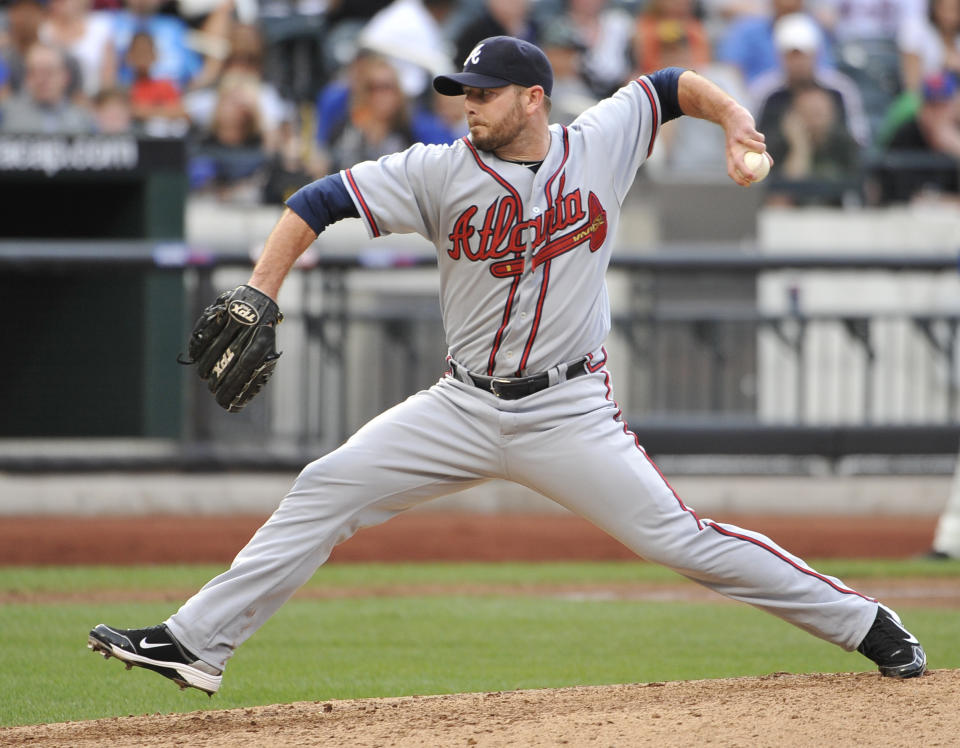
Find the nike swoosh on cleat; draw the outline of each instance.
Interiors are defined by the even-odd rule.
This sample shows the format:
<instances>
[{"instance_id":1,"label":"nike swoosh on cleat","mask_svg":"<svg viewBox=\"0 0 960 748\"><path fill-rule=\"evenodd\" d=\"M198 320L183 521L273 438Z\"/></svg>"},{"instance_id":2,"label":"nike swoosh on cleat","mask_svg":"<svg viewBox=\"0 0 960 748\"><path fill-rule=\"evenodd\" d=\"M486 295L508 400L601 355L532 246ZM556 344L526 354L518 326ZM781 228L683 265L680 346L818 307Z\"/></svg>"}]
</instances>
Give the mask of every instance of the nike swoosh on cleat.
<instances>
[{"instance_id":1,"label":"nike swoosh on cleat","mask_svg":"<svg viewBox=\"0 0 960 748\"><path fill-rule=\"evenodd\" d=\"M919 642L914 635L913 635L901 625L898 625L898 628L902 631L905 636L904 639L907 643L912 644L919 644Z\"/></svg>"},{"instance_id":2,"label":"nike swoosh on cleat","mask_svg":"<svg viewBox=\"0 0 960 748\"><path fill-rule=\"evenodd\" d=\"M139 646L144 649L148 649L160 647L171 646L171 643L168 642L164 643L148 643L145 636L139 643Z\"/></svg>"},{"instance_id":3,"label":"nike swoosh on cleat","mask_svg":"<svg viewBox=\"0 0 960 748\"><path fill-rule=\"evenodd\" d=\"M880 607L884 609L890 616L891 621L902 631L905 636L905 640L907 643L919 645L919 641L905 628L897 615L891 610L885 606L881 605Z\"/></svg>"}]
</instances>

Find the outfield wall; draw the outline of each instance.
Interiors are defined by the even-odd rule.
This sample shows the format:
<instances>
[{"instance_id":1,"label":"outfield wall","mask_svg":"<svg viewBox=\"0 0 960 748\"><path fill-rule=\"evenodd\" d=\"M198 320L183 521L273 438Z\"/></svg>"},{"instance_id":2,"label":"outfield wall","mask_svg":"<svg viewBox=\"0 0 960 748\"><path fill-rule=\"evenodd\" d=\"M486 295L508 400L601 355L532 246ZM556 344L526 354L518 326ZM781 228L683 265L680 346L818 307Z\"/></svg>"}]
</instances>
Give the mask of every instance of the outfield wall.
<instances>
[{"instance_id":1,"label":"outfield wall","mask_svg":"<svg viewBox=\"0 0 960 748\"><path fill-rule=\"evenodd\" d=\"M0 474L0 516L51 515L97 516L110 515L270 514L297 476L293 473L229 472L210 474L160 473ZM668 480L684 502L701 514L854 515L936 517L947 500L951 475L873 475L843 476L832 475L774 476L750 475L678 475L672 478L667 471ZM452 511L489 513L554 513L567 511L528 489L501 480L430 502L412 511Z\"/></svg>"}]
</instances>

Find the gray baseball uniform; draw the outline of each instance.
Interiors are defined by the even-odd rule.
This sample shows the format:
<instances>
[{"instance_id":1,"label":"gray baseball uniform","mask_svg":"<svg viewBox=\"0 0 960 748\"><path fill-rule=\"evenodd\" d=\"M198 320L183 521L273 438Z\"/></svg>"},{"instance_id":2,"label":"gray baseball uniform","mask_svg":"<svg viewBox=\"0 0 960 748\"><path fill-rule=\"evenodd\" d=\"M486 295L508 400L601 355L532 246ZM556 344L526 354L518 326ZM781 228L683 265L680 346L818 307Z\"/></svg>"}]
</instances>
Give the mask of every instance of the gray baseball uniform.
<instances>
[{"instance_id":1,"label":"gray baseball uniform","mask_svg":"<svg viewBox=\"0 0 960 748\"><path fill-rule=\"evenodd\" d=\"M173 635L202 659L222 669L231 654L317 570L334 547L361 528L378 524L417 504L497 477L514 481L539 492L604 529L642 557L662 564L728 597L753 604L848 650L856 648L877 615L877 602L816 571L760 534L701 518L681 501L621 418L613 393L603 343L611 326L605 277L622 203L638 168L651 152L662 119L660 99L649 78L641 77L583 114L570 127L552 126L547 156L537 171L477 150L468 138L449 146L419 146L342 172L340 176L371 236L416 231L437 246L442 309L451 369L439 382L373 419L338 449L307 466L270 519L239 554L229 570L211 581L166 622ZM530 394L512 399L512 387L529 385Z\"/></svg>"}]
</instances>

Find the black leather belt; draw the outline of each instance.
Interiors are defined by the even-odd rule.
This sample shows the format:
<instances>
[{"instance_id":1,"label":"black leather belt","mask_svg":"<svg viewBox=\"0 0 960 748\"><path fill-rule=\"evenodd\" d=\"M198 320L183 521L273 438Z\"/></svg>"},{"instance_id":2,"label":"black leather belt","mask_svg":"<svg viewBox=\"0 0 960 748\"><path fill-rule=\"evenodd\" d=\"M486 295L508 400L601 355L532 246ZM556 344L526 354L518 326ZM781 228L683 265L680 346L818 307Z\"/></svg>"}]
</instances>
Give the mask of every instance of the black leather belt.
<instances>
[{"instance_id":1,"label":"black leather belt","mask_svg":"<svg viewBox=\"0 0 960 748\"><path fill-rule=\"evenodd\" d=\"M546 372L533 376L509 378L505 377L494 377L469 373L467 375L476 387L489 392L504 400L516 400L543 390L550 386L549 373ZM566 374L567 380L577 377L587 373L585 358L567 367ZM458 372L465 371L450 359L450 368L454 375L460 378Z\"/></svg>"}]
</instances>

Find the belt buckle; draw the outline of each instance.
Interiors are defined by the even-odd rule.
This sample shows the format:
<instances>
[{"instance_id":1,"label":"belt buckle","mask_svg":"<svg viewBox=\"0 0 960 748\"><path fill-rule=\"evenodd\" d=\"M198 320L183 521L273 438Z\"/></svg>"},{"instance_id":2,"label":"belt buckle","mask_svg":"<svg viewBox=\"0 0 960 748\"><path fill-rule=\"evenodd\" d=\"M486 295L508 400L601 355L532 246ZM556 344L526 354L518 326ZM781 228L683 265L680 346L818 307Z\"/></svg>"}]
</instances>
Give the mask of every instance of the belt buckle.
<instances>
[{"instance_id":1,"label":"belt buckle","mask_svg":"<svg viewBox=\"0 0 960 748\"><path fill-rule=\"evenodd\" d=\"M490 389L492 393L498 398L502 398L502 394L497 390L497 384L504 384L508 385L511 384L511 380L507 378L497 377L492 377L490 381Z\"/></svg>"}]
</instances>

